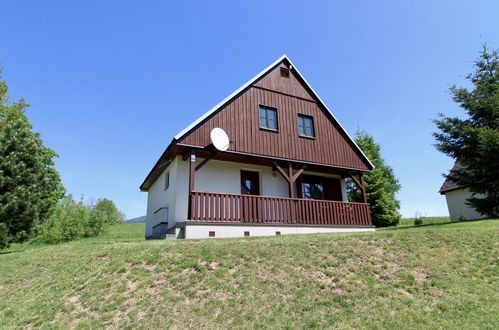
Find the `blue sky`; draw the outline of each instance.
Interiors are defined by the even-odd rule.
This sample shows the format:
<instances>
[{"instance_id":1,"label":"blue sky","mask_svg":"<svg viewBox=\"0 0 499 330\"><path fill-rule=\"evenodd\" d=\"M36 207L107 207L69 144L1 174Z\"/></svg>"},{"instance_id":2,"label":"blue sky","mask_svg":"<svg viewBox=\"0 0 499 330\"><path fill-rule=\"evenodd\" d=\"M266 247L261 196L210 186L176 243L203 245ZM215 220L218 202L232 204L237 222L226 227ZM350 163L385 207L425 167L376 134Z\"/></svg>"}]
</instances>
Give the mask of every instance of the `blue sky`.
<instances>
[{"instance_id":1,"label":"blue sky","mask_svg":"<svg viewBox=\"0 0 499 330\"><path fill-rule=\"evenodd\" d=\"M13 98L23 97L32 104L27 113L36 131L40 132L45 143L59 154L56 164L68 192L89 200L101 197L111 198L128 217L142 216L146 210L146 193L141 193L138 187L173 136L283 54L287 54L351 135L358 127L371 133L381 145L385 161L393 167L403 187L398 195L403 216L413 216L417 210L424 215L448 215L445 199L437 193L442 181L441 174L450 168L453 161L435 150L431 133L436 129L431 121L440 111L449 115L461 115L462 111L452 102L448 89L453 84L467 86L465 78L484 41L495 48L499 47L499 1L245 1L40 1L2 0L0 15L0 61Z\"/></svg>"}]
</instances>

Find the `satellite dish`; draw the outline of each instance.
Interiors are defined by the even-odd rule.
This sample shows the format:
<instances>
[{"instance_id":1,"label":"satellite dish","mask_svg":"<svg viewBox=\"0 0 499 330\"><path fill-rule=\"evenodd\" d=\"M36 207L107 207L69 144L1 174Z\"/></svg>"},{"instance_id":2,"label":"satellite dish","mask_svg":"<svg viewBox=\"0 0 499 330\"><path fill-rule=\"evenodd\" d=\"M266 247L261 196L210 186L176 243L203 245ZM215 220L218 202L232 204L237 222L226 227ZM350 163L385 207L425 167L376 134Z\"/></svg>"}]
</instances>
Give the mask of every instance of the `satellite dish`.
<instances>
[{"instance_id":1,"label":"satellite dish","mask_svg":"<svg viewBox=\"0 0 499 330\"><path fill-rule=\"evenodd\" d=\"M216 127L218 128L213 128L210 133L210 136L211 142L216 149L220 151L226 151L230 145L230 141L228 136L226 132L221 128Z\"/></svg>"}]
</instances>

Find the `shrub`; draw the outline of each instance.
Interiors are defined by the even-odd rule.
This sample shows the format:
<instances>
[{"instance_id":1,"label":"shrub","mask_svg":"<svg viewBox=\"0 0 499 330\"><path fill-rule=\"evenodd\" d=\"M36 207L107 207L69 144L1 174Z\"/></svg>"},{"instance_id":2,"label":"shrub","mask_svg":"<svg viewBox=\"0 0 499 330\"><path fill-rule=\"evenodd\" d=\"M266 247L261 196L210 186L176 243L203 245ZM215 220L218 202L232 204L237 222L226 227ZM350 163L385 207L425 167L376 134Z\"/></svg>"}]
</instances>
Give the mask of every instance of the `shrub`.
<instances>
[{"instance_id":1,"label":"shrub","mask_svg":"<svg viewBox=\"0 0 499 330\"><path fill-rule=\"evenodd\" d=\"M76 202L70 194L59 201L53 213L48 220L37 226L36 230L37 234L35 241L38 242L53 244L72 240L77 238L98 236L104 230L106 222L106 218L104 213L98 211L91 207L84 205L83 201Z\"/></svg>"},{"instance_id":2,"label":"shrub","mask_svg":"<svg viewBox=\"0 0 499 330\"><path fill-rule=\"evenodd\" d=\"M461 221L468 221L470 220L468 216L463 212L462 211L459 215L458 220Z\"/></svg>"},{"instance_id":3,"label":"shrub","mask_svg":"<svg viewBox=\"0 0 499 330\"><path fill-rule=\"evenodd\" d=\"M113 201L105 198L101 199L98 199L96 205L95 203L94 209L100 213L104 214L106 222L111 223L120 223L124 221L124 214L118 210L116 206Z\"/></svg>"},{"instance_id":4,"label":"shrub","mask_svg":"<svg viewBox=\"0 0 499 330\"><path fill-rule=\"evenodd\" d=\"M415 225L422 225L423 223L423 217L422 219L421 214L420 212L416 212L414 222Z\"/></svg>"}]
</instances>

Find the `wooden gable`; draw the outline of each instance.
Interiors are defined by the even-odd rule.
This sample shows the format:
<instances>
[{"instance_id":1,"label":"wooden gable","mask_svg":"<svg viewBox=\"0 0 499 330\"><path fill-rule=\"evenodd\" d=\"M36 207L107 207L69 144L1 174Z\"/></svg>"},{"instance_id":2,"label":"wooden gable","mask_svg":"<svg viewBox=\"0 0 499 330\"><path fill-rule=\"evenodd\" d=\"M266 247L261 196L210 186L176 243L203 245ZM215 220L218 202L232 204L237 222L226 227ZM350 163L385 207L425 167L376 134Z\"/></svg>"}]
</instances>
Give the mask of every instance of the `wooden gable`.
<instances>
[{"instance_id":1,"label":"wooden gable","mask_svg":"<svg viewBox=\"0 0 499 330\"><path fill-rule=\"evenodd\" d=\"M226 131L232 142L228 151L237 152L273 158L280 158L366 171L373 169L368 160L346 134L343 129L315 95L297 72L292 68L288 77L282 75L281 68L289 69L290 63L284 59L204 119L178 138L177 143L187 145L205 147L210 145L210 131L217 126ZM277 108L278 128L277 132L267 130L260 128L259 109L260 105ZM314 139L298 136L298 114L313 116L315 135Z\"/></svg>"}]
</instances>

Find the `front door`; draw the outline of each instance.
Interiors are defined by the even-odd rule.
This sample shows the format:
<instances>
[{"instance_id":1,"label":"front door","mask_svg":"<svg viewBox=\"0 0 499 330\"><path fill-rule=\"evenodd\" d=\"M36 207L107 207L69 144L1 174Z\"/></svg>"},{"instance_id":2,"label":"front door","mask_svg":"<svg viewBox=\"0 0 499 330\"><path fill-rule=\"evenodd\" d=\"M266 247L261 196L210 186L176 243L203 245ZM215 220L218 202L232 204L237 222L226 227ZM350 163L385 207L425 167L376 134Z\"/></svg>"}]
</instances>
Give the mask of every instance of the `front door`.
<instances>
[{"instance_id":1,"label":"front door","mask_svg":"<svg viewBox=\"0 0 499 330\"><path fill-rule=\"evenodd\" d=\"M259 173L254 171L248 171L242 170L241 173L241 194L252 195L260 195L259 178Z\"/></svg>"},{"instance_id":2,"label":"front door","mask_svg":"<svg viewBox=\"0 0 499 330\"><path fill-rule=\"evenodd\" d=\"M252 171L247 171L241 170L241 194L246 195L260 195L259 178L259 173ZM241 201L240 210L241 208L241 222L251 222L258 218L259 202L258 198L246 198Z\"/></svg>"}]
</instances>

